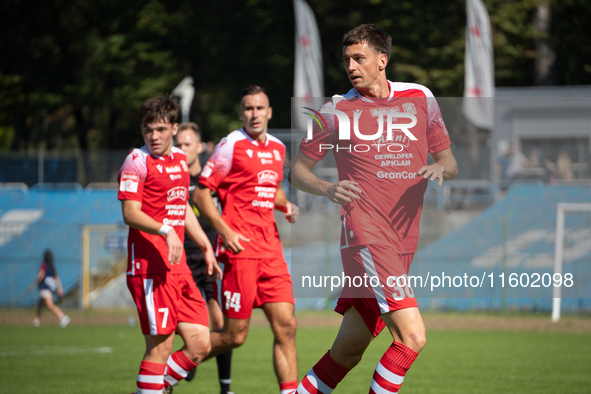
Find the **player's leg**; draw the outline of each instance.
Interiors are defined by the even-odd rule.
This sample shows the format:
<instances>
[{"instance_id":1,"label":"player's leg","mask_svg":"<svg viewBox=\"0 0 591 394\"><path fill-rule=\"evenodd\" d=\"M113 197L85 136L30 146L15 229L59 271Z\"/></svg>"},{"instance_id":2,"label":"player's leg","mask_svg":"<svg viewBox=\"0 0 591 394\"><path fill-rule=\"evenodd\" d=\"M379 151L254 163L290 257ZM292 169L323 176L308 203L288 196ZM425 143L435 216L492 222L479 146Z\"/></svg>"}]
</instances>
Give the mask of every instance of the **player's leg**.
<instances>
[{"instance_id":1,"label":"player's leg","mask_svg":"<svg viewBox=\"0 0 591 394\"><path fill-rule=\"evenodd\" d=\"M178 290L179 296L176 302L176 318L174 322L177 332L181 337L184 343L183 347L170 355L167 361L167 371L164 379L166 388L176 385L181 380L186 378L197 366L211 350L207 307L202 295L189 273L179 275L169 275L167 284L173 286Z\"/></svg>"},{"instance_id":2,"label":"player's leg","mask_svg":"<svg viewBox=\"0 0 591 394\"><path fill-rule=\"evenodd\" d=\"M224 316L224 328L220 331L214 332L210 332L211 350L205 359L209 359L223 353L240 346L245 342L248 334L250 318L241 319L231 318Z\"/></svg>"},{"instance_id":3,"label":"player's leg","mask_svg":"<svg viewBox=\"0 0 591 394\"><path fill-rule=\"evenodd\" d=\"M357 310L353 307L349 307L345 312L338 334L331 348L307 374L299 385L297 392L299 394L330 394L342 380L348 372L360 362L364 352L374 338L374 333L369 329L367 324Z\"/></svg>"},{"instance_id":4,"label":"player's leg","mask_svg":"<svg viewBox=\"0 0 591 394\"><path fill-rule=\"evenodd\" d=\"M33 321L33 325L37 327L40 325L40 320L42 309L44 302L43 298L39 298L37 305L36 312L36 314Z\"/></svg>"},{"instance_id":5,"label":"player's leg","mask_svg":"<svg viewBox=\"0 0 591 394\"><path fill-rule=\"evenodd\" d=\"M406 373L413 363L426 342L424 325L418 309L414 307L397 310L381 316L387 325L393 337L394 341L380 360L374 373L369 393L398 392L403 382Z\"/></svg>"},{"instance_id":6,"label":"player's leg","mask_svg":"<svg viewBox=\"0 0 591 394\"><path fill-rule=\"evenodd\" d=\"M216 359L218 370L218 376L220 383L221 394L225 394L230 391L231 379L231 372L232 350L226 352L218 355L217 354ZM212 297L214 293L212 289L212 294L207 300L210 322L210 327L212 331L219 331L223 329L224 317L222 312L216 299Z\"/></svg>"},{"instance_id":7,"label":"player's leg","mask_svg":"<svg viewBox=\"0 0 591 394\"><path fill-rule=\"evenodd\" d=\"M257 262L255 259L221 257L220 259L224 266L224 274L222 282L221 297L221 307L224 317L223 329L219 331L214 331L210 332L212 349L206 359L219 355L242 345L246 339L248 332L250 319L255 301L256 288Z\"/></svg>"},{"instance_id":8,"label":"player's leg","mask_svg":"<svg viewBox=\"0 0 591 394\"><path fill-rule=\"evenodd\" d=\"M200 362L202 362L211 349L209 337L209 327L204 325L183 322L179 322L177 326L177 332L181 337L184 343L183 347L169 356L167 362L167 370L164 378L166 387L177 385L179 381L186 378L191 371L195 369Z\"/></svg>"},{"instance_id":9,"label":"player's leg","mask_svg":"<svg viewBox=\"0 0 591 394\"><path fill-rule=\"evenodd\" d=\"M174 340L174 333L165 335L144 335L146 346L146 350L140 368L137 379L137 389L136 394L152 394L161 393L164 388L164 377L167 360L172 349Z\"/></svg>"},{"instance_id":10,"label":"player's leg","mask_svg":"<svg viewBox=\"0 0 591 394\"><path fill-rule=\"evenodd\" d=\"M275 258L258 259L259 273L256 279L257 291L255 302L256 307L262 307L271 325L274 335L273 357L275 371L278 381L281 394L290 394L295 393L298 383L297 357L295 343L295 337L297 326L297 322L294 315L294 301L291 279L286 262L282 255Z\"/></svg>"},{"instance_id":11,"label":"player's leg","mask_svg":"<svg viewBox=\"0 0 591 394\"><path fill-rule=\"evenodd\" d=\"M169 356L172 350L177 322L177 306L175 301L179 293L171 276L154 274L150 275L127 276L127 286L137 307L140 324L146 343L146 351L140 366L140 370L137 380L138 394L152 394L161 393L164 388L164 377Z\"/></svg>"},{"instance_id":12,"label":"player's leg","mask_svg":"<svg viewBox=\"0 0 591 394\"><path fill-rule=\"evenodd\" d=\"M66 327L71 319L68 316L64 314L58 306L54 304L53 299L52 297L44 297L43 299L45 303L49 310L57 316L59 320L62 327Z\"/></svg>"},{"instance_id":13,"label":"player's leg","mask_svg":"<svg viewBox=\"0 0 591 394\"><path fill-rule=\"evenodd\" d=\"M425 327L409 283L402 289L398 283L391 287L397 298L388 298L381 303L383 307L381 318L387 326L391 333L394 341L381 358L374 373L369 393L398 392L406 374L426 342ZM404 273L408 273L413 254L401 255L389 254L396 259L394 266L402 267ZM378 247L372 248L370 245L371 252L377 260L386 261L385 259L380 259L380 252ZM378 274L381 268L376 264ZM385 311L386 307L389 311Z\"/></svg>"},{"instance_id":14,"label":"player's leg","mask_svg":"<svg viewBox=\"0 0 591 394\"><path fill-rule=\"evenodd\" d=\"M295 338L297 323L294 313L294 304L289 302L278 302L274 303L266 303L261 306L270 324L274 335L273 352L273 356L274 368L280 387L281 394L290 394L294 392L297 387L298 372L297 367L297 358L295 342Z\"/></svg>"}]
</instances>

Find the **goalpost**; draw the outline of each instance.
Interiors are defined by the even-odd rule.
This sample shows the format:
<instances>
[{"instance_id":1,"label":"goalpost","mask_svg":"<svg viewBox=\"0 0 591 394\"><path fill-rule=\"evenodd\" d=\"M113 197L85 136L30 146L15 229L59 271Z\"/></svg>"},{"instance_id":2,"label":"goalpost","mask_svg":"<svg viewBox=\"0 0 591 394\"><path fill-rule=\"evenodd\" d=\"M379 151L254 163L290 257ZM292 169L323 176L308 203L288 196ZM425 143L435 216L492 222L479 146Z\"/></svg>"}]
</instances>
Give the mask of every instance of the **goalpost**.
<instances>
[{"instance_id":1,"label":"goalpost","mask_svg":"<svg viewBox=\"0 0 591 394\"><path fill-rule=\"evenodd\" d=\"M562 276L564 248L565 226L565 212L591 212L591 203L557 203L557 210L556 233L554 268L554 274L558 274ZM557 287L553 287L552 320L554 322L558 322L560 318L561 308L562 285Z\"/></svg>"},{"instance_id":2,"label":"goalpost","mask_svg":"<svg viewBox=\"0 0 591 394\"><path fill-rule=\"evenodd\" d=\"M80 281L80 305L82 309L88 310L92 304L89 296L92 291L102 287L112 279L125 271L127 264L127 235L128 227L115 224L110 225L87 225L83 227L82 236L82 263Z\"/></svg>"}]
</instances>

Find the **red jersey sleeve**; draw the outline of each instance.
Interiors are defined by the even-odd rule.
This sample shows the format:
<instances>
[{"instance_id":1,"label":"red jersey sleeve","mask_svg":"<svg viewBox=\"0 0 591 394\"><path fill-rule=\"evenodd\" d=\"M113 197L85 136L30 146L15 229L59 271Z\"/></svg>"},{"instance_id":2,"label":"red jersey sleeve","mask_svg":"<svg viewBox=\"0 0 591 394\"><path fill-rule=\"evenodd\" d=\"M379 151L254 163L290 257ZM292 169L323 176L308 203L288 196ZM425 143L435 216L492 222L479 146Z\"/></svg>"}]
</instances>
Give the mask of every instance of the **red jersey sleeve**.
<instances>
[{"instance_id":1,"label":"red jersey sleeve","mask_svg":"<svg viewBox=\"0 0 591 394\"><path fill-rule=\"evenodd\" d=\"M448 132L442 117L441 111L435 98L431 92L427 89L428 122L427 129L427 136L429 153L434 153L439 152L450 147L451 144Z\"/></svg>"},{"instance_id":2,"label":"red jersey sleeve","mask_svg":"<svg viewBox=\"0 0 591 394\"><path fill-rule=\"evenodd\" d=\"M338 141L337 135L338 131L338 120L335 115L318 113L327 108L334 108L335 104L331 101L323 105L320 110L314 114L314 115L318 121L312 119L312 139L307 135L302 140L299 148L302 153L314 160L321 161L330 149L321 149L321 146L326 145L335 145Z\"/></svg>"},{"instance_id":3,"label":"red jersey sleeve","mask_svg":"<svg viewBox=\"0 0 591 394\"><path fill-rule=\"evenodd\" d=\"M220 141L208 161L205 165L198 179L198 182L211 190L216 190L219 186L224 178L228 175L232 167L233 159L234 144L229 142L227 136Z\"/></svg>"},{"instance_id":4,"label":"red jersey sleeve","mask_svg":"<svg viewBox=\"0 0 591 394\"><path fill-rule=\"evenodd\" d=\"M131 200L142 201L142 199L144 184L147 174L146 160L145 153L135 148L126 158L120 170L118 178L119 186L118 200Z\"/></svg>"}]
</instances>

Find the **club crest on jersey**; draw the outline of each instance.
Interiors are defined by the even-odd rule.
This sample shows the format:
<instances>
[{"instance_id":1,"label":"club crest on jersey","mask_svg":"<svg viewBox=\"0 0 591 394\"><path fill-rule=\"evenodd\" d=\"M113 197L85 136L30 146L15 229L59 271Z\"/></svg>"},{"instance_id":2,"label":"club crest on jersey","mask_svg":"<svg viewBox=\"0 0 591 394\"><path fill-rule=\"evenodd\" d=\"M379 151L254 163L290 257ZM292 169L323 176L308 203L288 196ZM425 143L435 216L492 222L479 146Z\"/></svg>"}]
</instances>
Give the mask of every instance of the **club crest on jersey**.
<instances>
[{"instance_id":1,"label":"club crest on jersey","mask_svg":"<svg viewBox=\"0 0 591 394\"><path fill-rule=\"evenodd\" d=\"M417 114L417 110L415 104L411 102L407 102L402 105L404 112L408 113Z\"/></svg>"},{"instance_id":2,"label":"club crest on jersey","mask_svg":"<svg viewBox=\"0 0 591 394\"><path fill-rule=\"evenodd\" d=\"M185 160L181 160L180 163L182 167L184 172L188 172L189 171L188 166Z\"/></svg>"},{"instance_id":3,"label":"club crest on jersey","mask_svg":"<svg viewBox=\"0 0 591 394\"><path fill-rule=\"evenodd\" d=\"M278 175L276 172L269 170L265 170L260 172L257 174L258 179L258 183L261 184L270 183L268 184L276 185L278 179Z\"/></svg>"},{"instance_id":4,"label":"club crest on jersey","mask_svg":"<svg viewBox=\"0 0 591 394\"><path fill-rule=\"evenodd\" d=\"M253 151L251 149L247 149L246 151L247 155L251 158L253 157Z\"/></svg>"},{"instance_id":5,"label":"club crest on jersey","mask_svg":"<svg viewBox=\"0 0 591 394\"><path fill-rule=\"evenodd\" d=\"M278 150L273 150L273 154L276 161L281 161L281 156Z\"/></svg>"},{"instance_id":6,"label":"club crest on jersey","mask_svg":"<svg viewBox=\"0 0 591 394\"><path fill-rule=\"evenodd\" d=\"M186 200L187 193L187 189L185 187L179 186L178 186L167 191L167 199L169 202L177 199Z\"/></svg>"},{"instance_id":7,"label":"club crest on jersey","mask_svg":"<svg viewBox=\"0 0 591 394\"><path fill-rule=\"evenodd\" d=\"M158 164L157 166L156 164L156 168L160 171L158 172L162 173L162 165Z\"/></svg>"}]
</instances>

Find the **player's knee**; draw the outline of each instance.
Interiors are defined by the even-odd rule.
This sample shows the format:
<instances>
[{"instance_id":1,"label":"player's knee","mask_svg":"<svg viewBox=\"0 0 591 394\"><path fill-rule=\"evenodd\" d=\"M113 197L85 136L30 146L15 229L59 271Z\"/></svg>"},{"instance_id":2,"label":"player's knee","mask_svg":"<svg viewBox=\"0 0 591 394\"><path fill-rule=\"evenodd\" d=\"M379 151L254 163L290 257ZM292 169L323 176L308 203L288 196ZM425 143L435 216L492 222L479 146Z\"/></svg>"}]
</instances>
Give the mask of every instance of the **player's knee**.
<instances>
[{"instance_id":1,"label":"player's knee","mask_svg":"<svg viewBox=\"0 0 591 394\"><path fill-rule=\"evenodd\" d=\"M279 324L275 324L274 330L275 336L285 340L291 339L295 338L297 327L297 321L294 315L282 320Z\"/></svg>"},{"instance_id":2,"label":"player's knee","mask_svg":"<svg viewBox=\"0 0 591 394\"><path fill-rule=\"evenodd\" d=\"M331 349L331 356L335 362L347 368L347 369L351 369L357 365L361 360L363 356L364 351L356 351L356 349L350 349L338 351L335 349Z\"/></svg>"},{"instance_id":3,"label":"player's knee","mask_svg":"<svg viewBox=\"0 0 591 394\"><path fill-rule=\"evenodd\" d=\"M406 343L403 344L416 352L420 352L424 347L426 344L426 337L424 333L410 333L407 338Z\"/></svg>"}]
</instances>

